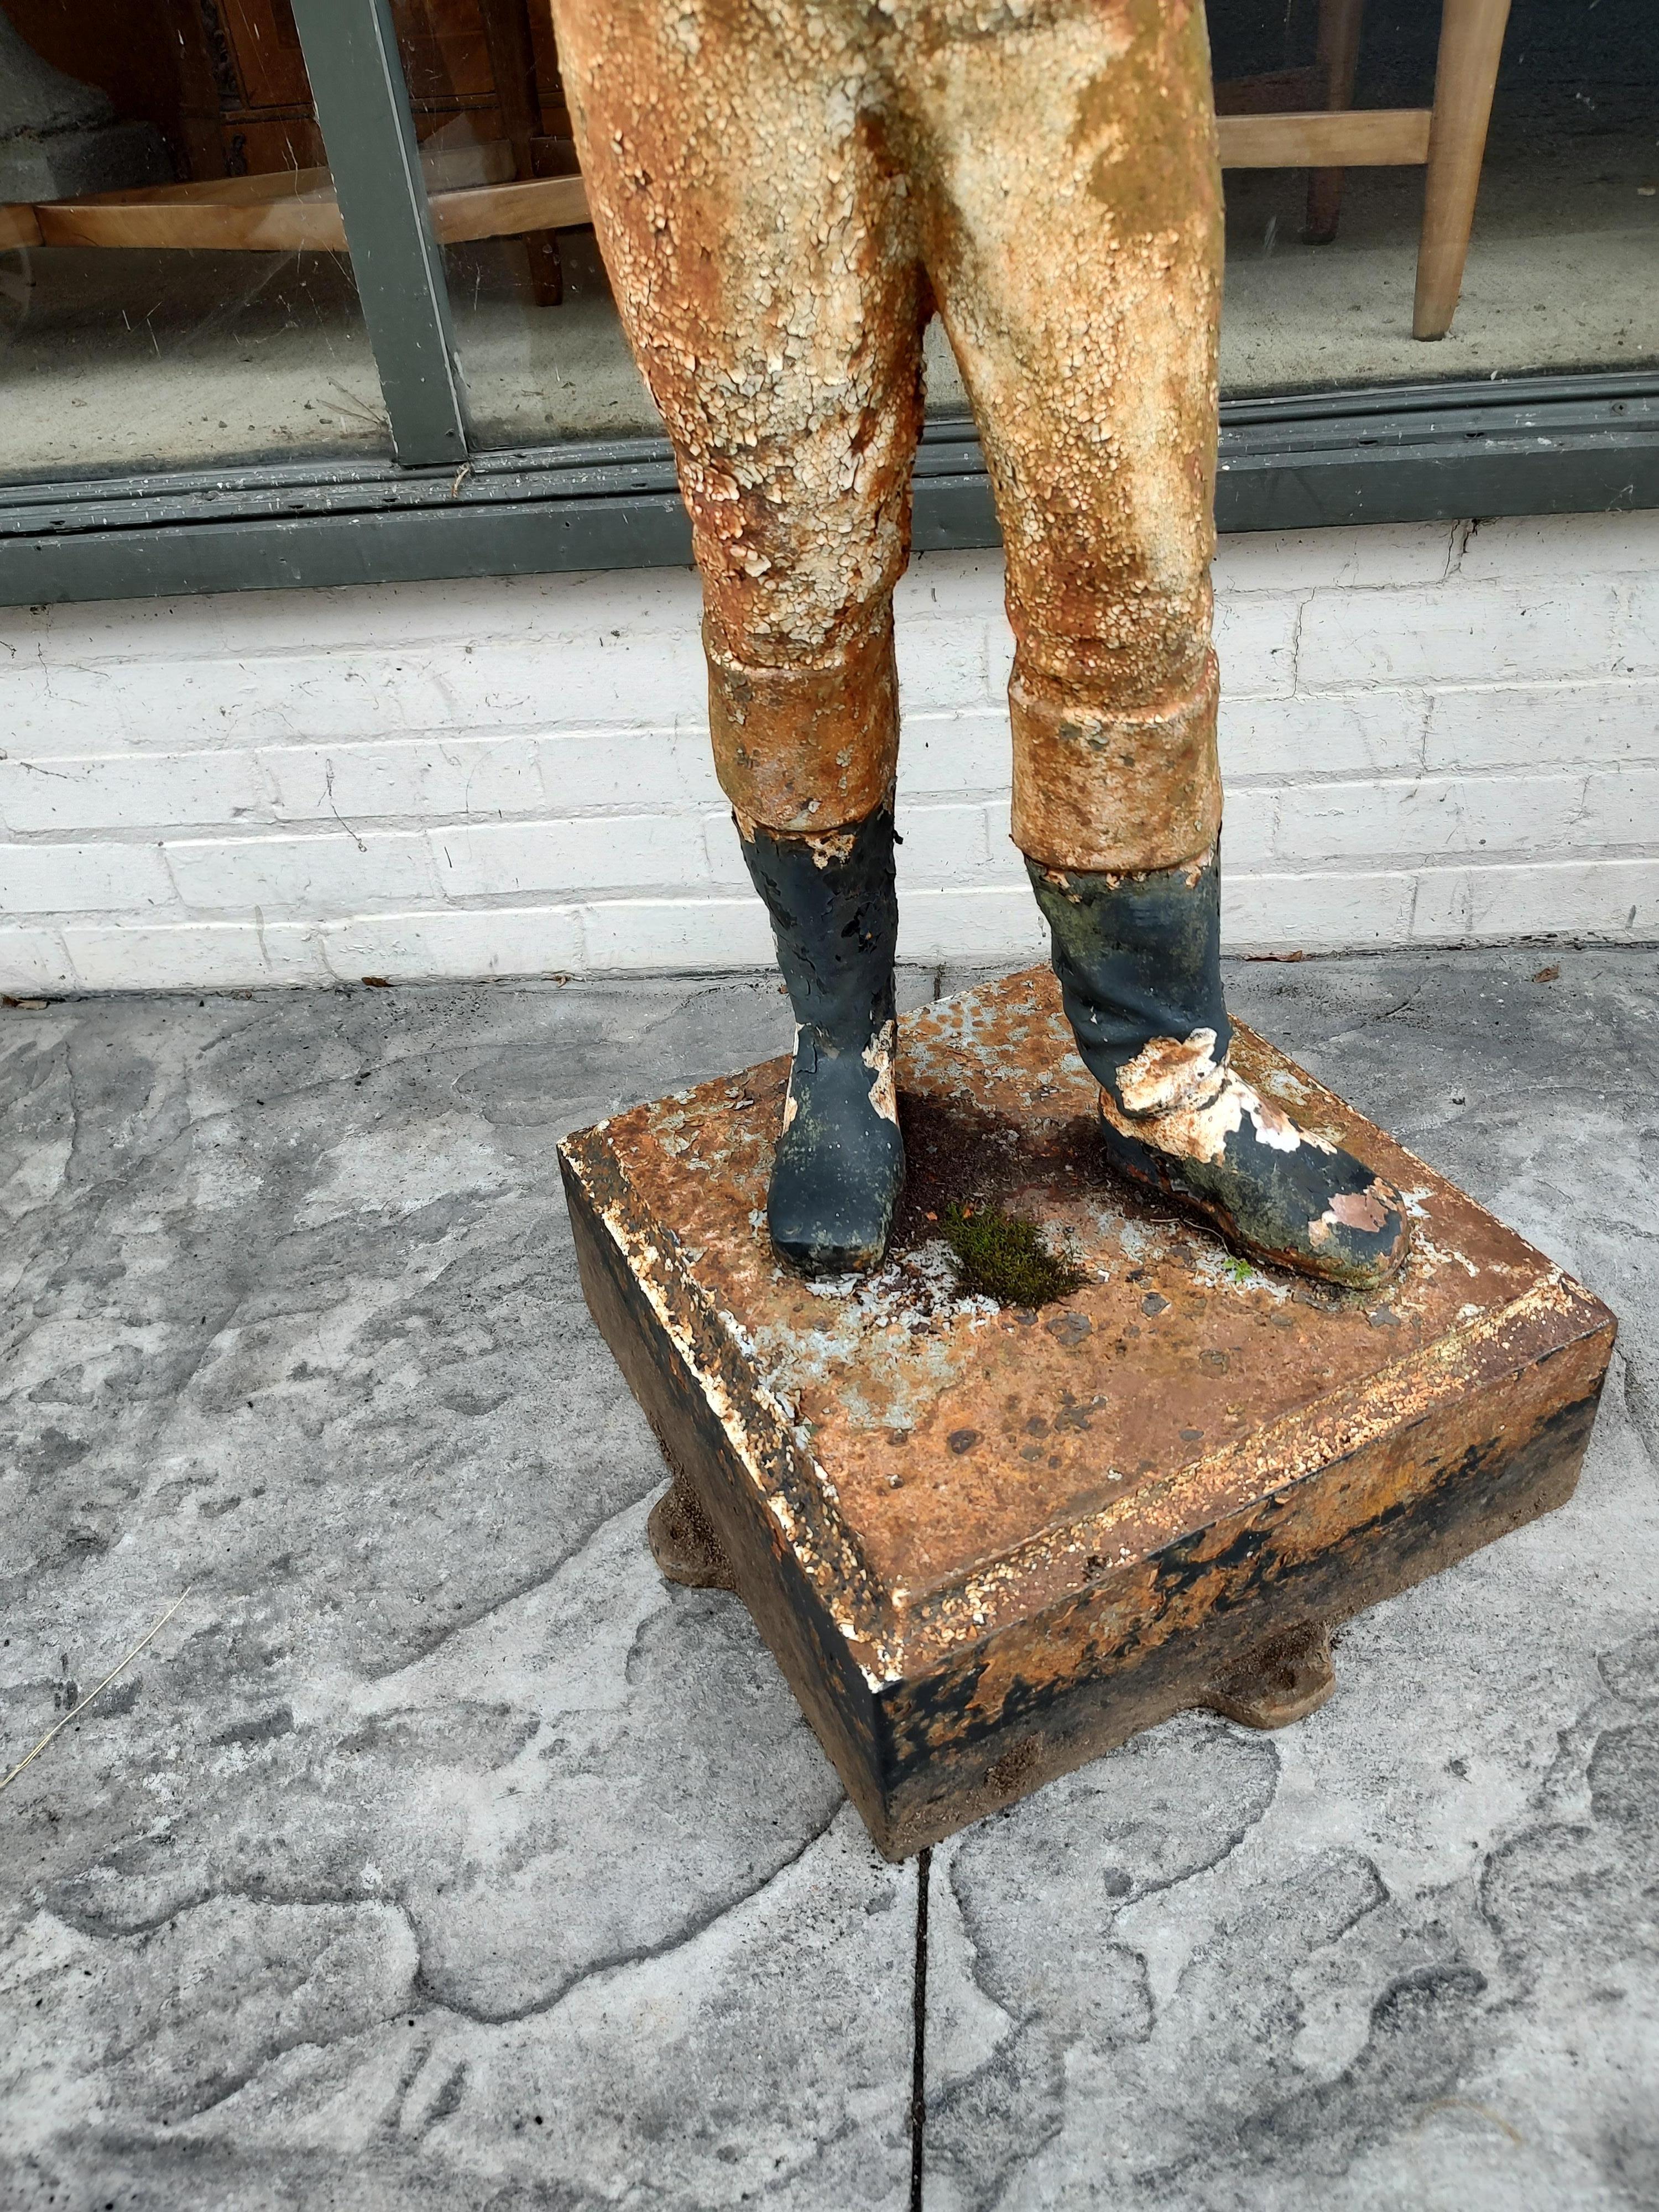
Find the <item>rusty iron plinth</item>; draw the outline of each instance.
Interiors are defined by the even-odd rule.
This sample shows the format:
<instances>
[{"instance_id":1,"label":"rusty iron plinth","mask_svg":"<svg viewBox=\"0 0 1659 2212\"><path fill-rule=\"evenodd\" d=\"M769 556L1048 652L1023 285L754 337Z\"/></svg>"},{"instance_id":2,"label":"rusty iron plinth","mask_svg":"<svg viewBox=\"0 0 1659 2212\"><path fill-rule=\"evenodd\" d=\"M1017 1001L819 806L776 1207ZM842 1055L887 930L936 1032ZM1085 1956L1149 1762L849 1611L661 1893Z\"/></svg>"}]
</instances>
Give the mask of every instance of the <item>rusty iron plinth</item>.
<instances>
[{"instance_id":1,"label":"rusty iron plinth","mask_svg":"<svg viewBox=\"0 0 1659 2212\"><path fill-rule=\"evenodd\" d=\"M672 1579L740 1594L884 1853L908 1855L1185 1707L1206 1706L1259 1728L1298 1720L1332 1692L1329 1628L1565 1501L1574 1487L1613 1340L1613 1317L1581 1286L1255 1036L1238 1029L1234 1058L1261 1093L1372 1164L1407 1194L1415 1241L1405 1273L1381 1295L1336 1292L1255 1267L1115 1181L1098 1157L1095 1088L1074 1055L1050 975L1040 969L924 1009L901 1024L900 1091L911 1173L889 1262L877 1275L809 1285L775 1261L764 1231L764 1190L788 1062L781 1059L621 1115L566 1140L561 1153L586 1299L661 1443L675 1481L652 1516L653 1549ZM1081 1289L1037 1311L963 1294L939 1225L950 1204L992 1203L1039 1222L1085 1277Z\"/></svg>"}]
</instances>

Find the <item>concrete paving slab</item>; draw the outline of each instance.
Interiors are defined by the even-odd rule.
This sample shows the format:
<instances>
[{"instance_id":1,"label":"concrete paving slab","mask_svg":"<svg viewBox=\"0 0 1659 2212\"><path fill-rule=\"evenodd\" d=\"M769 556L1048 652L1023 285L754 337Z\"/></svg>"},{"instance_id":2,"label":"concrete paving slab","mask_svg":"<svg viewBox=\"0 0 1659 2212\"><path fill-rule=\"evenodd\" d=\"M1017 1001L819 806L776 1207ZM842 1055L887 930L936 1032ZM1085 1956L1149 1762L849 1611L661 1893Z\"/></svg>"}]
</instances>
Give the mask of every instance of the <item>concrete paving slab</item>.
<instances>
[{"instance_id":1,"label":"concrete paving slab","mask_svg":"<svg viewBox=\"0 0 1659 2212\"><path fill-rule=\"evenodd\" d=\"M130 1668L0 1796L0 2203L34 2207L903 2206L910 2198L917 1875L876 1858L736 1601L659 1583L641 1539L661 1462L581 1307L552 1150L556 1136L626 1103L783 1048L787 1013L771 979L93 1000L0 1012L0 1279L6 1290L0 1504L0 1759L9 1767L183 1592L185 1602ZM1653 1162L1659 999L1651 953L1549 951L1243 965L1231 979L1237 1011L1607 1297L1625 1329L1597 1438L1574 1505L1354 1626L1330 1706L1281 1737L1189 1717L1138 1741L933 1857L925 2028L930 2088L922 2201L957 2207L1658 2207L1659 1574Z\"/></svg>"},{"instance_id":2,"label":"concrete paving slab","mask_svg":"<svg viewBox=\"0 0 1659 2212\"><path fill-rule=\"evenodd\" d=\"M9 1221L3 1761L8 1768L182 1592L185 1604L123 1677L16 1779L0 1802L4 2203L149 2204L893 2203L907 2187L915 1879L879 1863L745 1616L719 1599L663 1584L642 1536L661 1462L580 1304L553 1141L571 1123L786 1041L784 1005L772 983L112 1000L9 1012L0 1028Z\"/></svg>"}]
</instances>

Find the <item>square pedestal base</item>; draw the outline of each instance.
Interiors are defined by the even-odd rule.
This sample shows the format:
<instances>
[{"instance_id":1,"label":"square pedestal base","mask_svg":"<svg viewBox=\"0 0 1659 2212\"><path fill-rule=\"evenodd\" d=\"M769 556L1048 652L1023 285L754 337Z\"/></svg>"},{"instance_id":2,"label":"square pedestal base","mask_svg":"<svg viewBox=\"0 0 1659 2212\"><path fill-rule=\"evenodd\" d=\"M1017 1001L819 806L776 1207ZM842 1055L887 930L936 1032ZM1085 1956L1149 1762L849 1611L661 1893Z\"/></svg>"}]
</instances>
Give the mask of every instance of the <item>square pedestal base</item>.
<instances>
[{"instance_id":1,"label":"square pedestal base","mask_svg":"<svg viewBox=\"0 0 1659 2212\"><path fill-rule=\"evenodd\" d=\"M892 1858L919 1850L1186 1706L1211 1705L1265 1726L1299 1717L1328 1689L1328 1628L1565 1501L1575 1483L1614 1336L1612 1315L1582 1287L1258 1037L1239 1029L1233 1057L1260 1091L1372 1164L1406 1193L1413 1219L1413 1256L1382 1294L1334 1292L1242 1261L1215 1237L1133 1194L1100 1158L1095 1087L1076 1057L1050 974L1040 969L924 1009L901 1024L899 1085L910 1174L888 1263L877 1274L809 1285L772 1255L763 1208L787 1066L783 1059L623 1114L567 1140L561 1153L586 1300L659 1440L676 1485L653 1521L658 1554L684 1579L725 1582L743 1597L881 1850ZM1082 1275L1076 1292L1035 1311L963 1293L940 1225L951 1204L992 1204L1038 1223Z\"/></svg>"}]
</instances>

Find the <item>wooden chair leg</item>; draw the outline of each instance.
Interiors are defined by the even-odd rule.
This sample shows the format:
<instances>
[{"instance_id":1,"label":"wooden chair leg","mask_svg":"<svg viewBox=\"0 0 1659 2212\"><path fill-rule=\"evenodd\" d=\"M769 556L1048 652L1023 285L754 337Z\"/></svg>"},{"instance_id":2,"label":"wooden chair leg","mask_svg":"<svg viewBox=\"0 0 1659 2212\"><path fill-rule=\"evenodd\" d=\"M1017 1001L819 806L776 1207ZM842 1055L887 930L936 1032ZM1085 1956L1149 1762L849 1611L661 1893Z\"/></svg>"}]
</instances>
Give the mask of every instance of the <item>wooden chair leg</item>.
<instances>
[{"instance_id":1,"label":"wooden chair leg","mask_svg":"<svg viewBox=\"0 0 1659 2212\"><path fill-rule=\"evenodd\" d=\"M498 102L507 137L514 152L515 176L522 181L536 174L534 144L542 130L533 40L526 0L481 0L481 11ZM532 294L538 306L558 306L562 297L562 266L556 234L543 231L525 235Z\"/></svg>"},{"instance_id":2,"label":"wooden chair leg","mask_svg":"<svg viewBox=\"0 0 1659 2212\"><path fill-rule=\"evenodd\" d=\"M527 253L532 294L538 306L558 307L562 301L562 266L556 234L550 231L524 234L523 241Z\"/></svg>"},{"instance_id":3,"label":"wooden chair leg","mask_svg":"<svg viewBox=\"0 0 1659 2212\"><path fill-rule=\"evenodd\" d=\"M1437 340L1447 335L1457 305L1468 250L1496 80L1511 0L1444 0L1426 177L1425 213L1418 262L1413 336L1420 340Z\"/></svg>"},{"instance_id":4,"label":"wooden chair leg","mask_svg":"<svg viewBox=\"0 0 1659 2212\"><path fill-rule=\"evenodd\" d=\"M1324 106L1334 111L1352 107L1364 0L1320 0L1317 57L1326 86ZM1345 171L1338 167L1310 172L1304 242L1310 244L1332 243L1337 233Z\"/></svg>"}]
</instances>

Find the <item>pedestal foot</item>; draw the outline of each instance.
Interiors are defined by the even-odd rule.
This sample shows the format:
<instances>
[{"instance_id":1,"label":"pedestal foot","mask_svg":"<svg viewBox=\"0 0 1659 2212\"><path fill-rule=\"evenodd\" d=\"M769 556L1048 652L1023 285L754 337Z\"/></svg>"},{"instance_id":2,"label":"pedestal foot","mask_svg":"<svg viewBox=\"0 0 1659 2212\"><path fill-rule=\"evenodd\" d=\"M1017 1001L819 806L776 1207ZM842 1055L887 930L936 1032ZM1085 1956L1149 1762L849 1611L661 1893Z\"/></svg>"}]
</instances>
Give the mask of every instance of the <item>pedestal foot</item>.
<instances>
[{"instance_id":1,"label":"pedestal foot","mask_svg":"<svg viewBox=\"0 0 1659 2212\"><path fill-rule=\"evenodd\" d=\"M1209 1708L1243 1725L1266 1729L1283 1727L1307 1717L1327 1700L1336 1686L1328 1632L1322 1624L1312 1623L1294 1627L1264 1643L1207 1689L1203 1703Z\"/></svg>"},{"instance_id":2,"label":"pedestal foot","mask_svg":"<svg viewBox=\"0 0 1659 2212\"><path fill-rule=\"evenodd\" d=\"M666 1579L687 1587L721 1589L735 1592L738 1588L726 1559L690 1486L677 1479L654 1505L647 1520L647 1540L659 1567Z\"/></svg>"}]
</instances>

